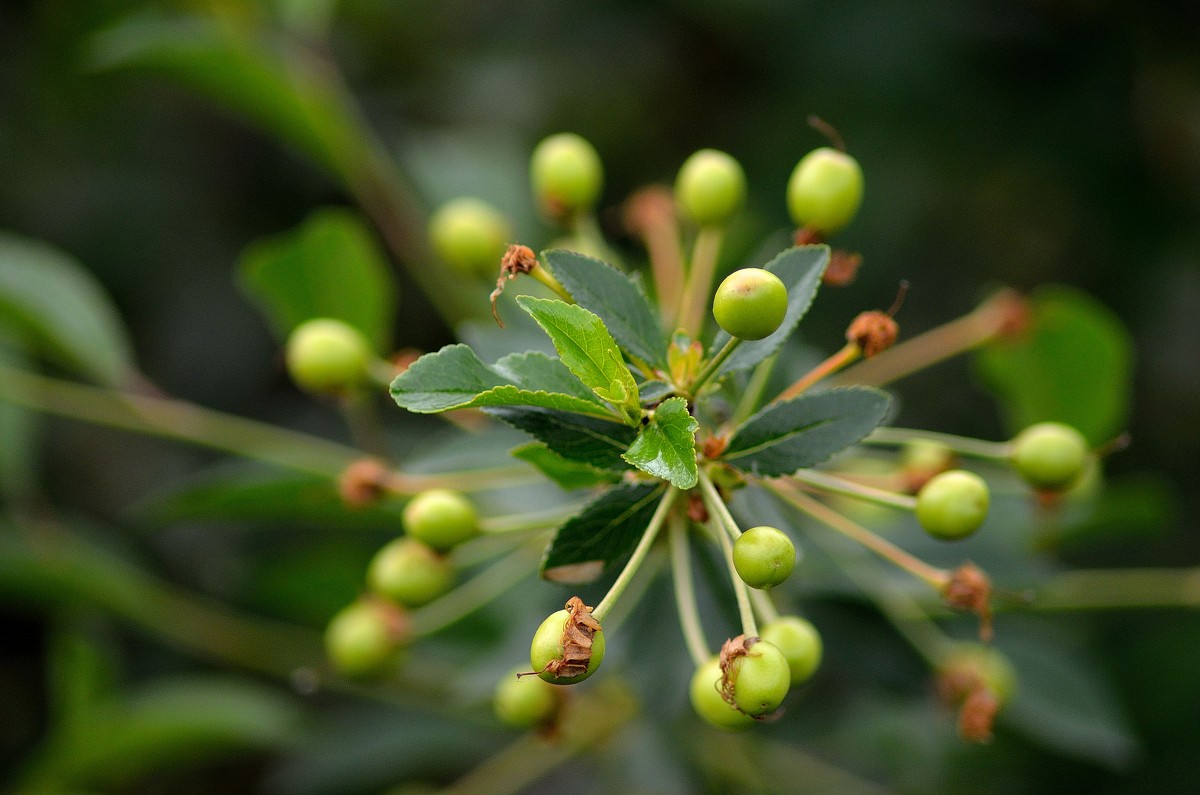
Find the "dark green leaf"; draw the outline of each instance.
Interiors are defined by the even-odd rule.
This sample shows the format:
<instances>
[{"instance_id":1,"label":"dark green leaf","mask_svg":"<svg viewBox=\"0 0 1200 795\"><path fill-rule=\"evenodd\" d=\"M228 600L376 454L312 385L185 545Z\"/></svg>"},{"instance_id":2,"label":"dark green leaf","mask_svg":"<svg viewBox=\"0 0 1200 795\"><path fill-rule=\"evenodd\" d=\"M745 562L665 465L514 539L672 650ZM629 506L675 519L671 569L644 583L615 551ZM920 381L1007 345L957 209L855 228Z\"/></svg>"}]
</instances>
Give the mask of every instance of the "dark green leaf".
<instances>
[{"instance_id":1,"label":"dark green leaf","mask_svg":"<svg viewBox=\"0 0 1200 795\"><path fill-rule=\"evenodd\" d=\"M564 365L600 397L618 407L639 408L637 386L619 351L617 344L598 316L582 307L556 300L519 296L517 303L535 319L551 339Z\"/></svg>"},{"instance_id":2,"label":"dark green leaf","mask_svg":"<svg viewBox=\"0 0 1200 795\"><path fill-rule=\"evenodd\" d=\"M629 468L622 456L636 437L638 431L628 426L571 413L535 408L500 408L486 408L488 413L544 442L549 449L565 458L608 470L623 471Z\"/></svg>"},{"instance_id":3,"label":"dark green leaf","mask_svg":"<svg viewBox=\"0 0 1200 795\"><path fill-rule=\"evenodd\" d=\"M650 303L638 284L628 276L605 262L576 252L561 250L551 250L542 253L546 266L578 304L598 316L623 349L631 355L660 369L666 367L666 340L662 328Z\"/></svg>"},{"instance_id":4,"label":"dark green leaf","mask_svg":"<svg viewBox=\"0 0 1200 795\"><path fill-rule=\"evenodd\" d=\"M690 415L686 400L680 396L665 401L656 408L648 424L643 426L637 437L624 456L625 460L651 475L667 480L680 489L690 489L696 485L698 478L696 462L695 435L699 425L696 419Z\"/></svg>"},{"instance_id":5,"label":"dark green leaf","mask_svg":"<svg viewBox=\"0 0 1200 795\"><path fill-rule=\"evenodd\" d=\"M102 288L81 264L65 253L40 242L0 232L0 326L7 327L28 341L33 348L61 366L105 386L122 386L134 370L131 345L117 312Z\"/></svg>"},{"instance_id":6,"label":"dark green leaf","mask_svg":"<svg viewBox=\"0 0 1200 795\"><path fill-rule=\"evenodd\" d=\"M327 317L339 319L358 329L378 346L389 345L396 300L394 283L386 260L372 232L358 215L345 209L325 208L314 212L297 228L281 235L254 243L242 255L240 269L242 287L260 304L280 338L285 338L298 325L312 318Z\"/></svg>"},{"instance_id":7,"label":"dark green leaf","mask_svg":"<svg viewBox=\"0 0 1200 795\"><path fill-rule=\"evenodd\" d=\"M664 490L660 484L620 485L607 491L559 529L550 545L542 562L542 576L555 582L580 583L592 581L631 552L644 532Z\"/></svg>"},{"instance_id":8,"label":"dark green leaf","mask_svg":"<svg viewBox=\"0 0 1200 795\"><path fill-rule=\"evenodd\" d=\"M1132 345L1127 331L1113 313L1089 295L1067 287L1049 286L1037 290L1031 297L1033 316L1029 329L1015 338L1000 340L979 351L975 361L985 382L998 393L1012 433L1038 421L1058 421L1075 426L1094 444L1104 443L1124 429L1131 385Z\"/></svg>"},{"instance_id":9,"label":"dark green leaf","mask_svg":"<svg viewBox=\"0 0 1200 795\"><path fill-rule=\"evenodd\" d=\"M742 470L767 477L789 474L800 468L814 466L862 439L882 421L890 405L890 399L886 393L866 387L848 387L802 395L792 400L770 405L753 416L737 429L722 458Z\"/></svg>"},{"instance_id":10,"label":"dark green leaf","mask_svg":"<svg viewBox=\"0 0 1200 795\"><path fill-rule=\"evenodd\" d=\"M584 463L567 459L550 450L545 444L533 442L512 449L512 456L531 464L564 489L569 490L616 482L620 476L614 472L597 468Z\"/></svg>"},{"instance_id":11,"label":"dark green leaf","mask_svg":"<svg viewBox=\"0 0 1200 795\"><path fill-rule=\"evenodd\" d=\"M662 381L656 380L648 380L639 385L639 392L641 401L645 405L652 405L661 401L673 393L673 388L668 384Z\"/></svg>"},{"instance_id":12,"label":"dark green leaf","mask_svg":"<svg viewBox=\"0 0 1200 795\"><path fill-rule=\"evenodd\" d=\"M601 416L613 416L612 411L587 390L561 363L542 354L530 353L506 357L493 368L482 362L467 345L455 344L421 357L392 382L391 394L399 406L417 413L435 413L453 409L494 406L531 406ZM545 391L546 387L568 390L567 394Z\"/></svg>"},{"instance_id":13,"label":"dark green leaf","mask_svg":"<svg viewBox=\"0 0 1200 795\"><path fill-rule=\"evenodd\" d=\"M718 372L727 373L750 368L772 355L782 346L808 310L820 285L822 276L829 262L830 252L829 247L824 245L808 245L790 248L777 256L764 268L779 277L788 290L788 308L783 321L776 331L764 339L743 342L723 364ZM710 355L721 349L731 337L720 329L714 340Z\"/></svg>"}]
</instances>

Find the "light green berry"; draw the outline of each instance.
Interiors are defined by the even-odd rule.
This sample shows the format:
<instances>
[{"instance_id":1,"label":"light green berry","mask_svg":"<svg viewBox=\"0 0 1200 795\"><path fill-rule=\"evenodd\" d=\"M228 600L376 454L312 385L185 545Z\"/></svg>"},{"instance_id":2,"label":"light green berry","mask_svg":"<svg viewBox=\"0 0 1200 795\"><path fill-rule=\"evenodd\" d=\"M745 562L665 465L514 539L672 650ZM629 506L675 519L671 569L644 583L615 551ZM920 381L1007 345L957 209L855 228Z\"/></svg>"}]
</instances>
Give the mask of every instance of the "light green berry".
<instances>
[{"instance_id":1,"label":"light green berry","mask_svg":"<svg viewBox=\"0 0 1200 795\"><path fill-rule=\"evenodd\" d=\"M436 550L445 551L475 536L479 531L478 517L474 507L467 499L457 492L443 489L431 489L414 496L405 507L402 516L404 526L408 534Z\"/></svg>"},{"instance_id":2,"label":"light green berry","mask_svg":"<svg viewBox=\"0 0 1200 795\"><path fill-rule=\"evenodd\" d=\"M713 726L723 729L741 729L754 724L754 719L725 701L721 693L722 674L718 658L714 657L696 669L690 681L689 694L693 708L700 717Z\"/></svg>"},{"instance_id":3,"label":"light green berry","mask_svg":"<svg viewBox=\"0 0 1200 795\"><path fill-rule=\"evenodd\" d=\"M360 600L348 606L335 615L326 628L324 639L327 653L334 668L344 675L351 677L362 677L381 672L394 659L400 643L399 627L383 606L369 600Z\"/></svg>"},{"instance_id":4,"label":"light green berry","mask_svg":"<svg viewBox=\"0 0 1200 795\"><path fill-rule=\"evenodd\" d=\"M785 581L795 567L796 555L794 544L788 536L777 528L766 526L757 526L749 529L739 536L733 547L733 557L735 568L740 578L748 585L757 589L768 589Z\"/></svg>"},{"instance_id":5,"label":"light green berry","mask_svg":"<svg viewBox=\"0 0 1200 795\"><path fill-rule=\"evenodd\" d=\"M963 470L951 470L936 475L923 486L917 496L916 515L921 526L931 535L943 540L957 540L969 536L981 526L987 516L990 498L986 482L976 474Z\"/></svg>"},{"instance_id":6,"label":"light green berry","mask_svg":"<svg viewBox=\"0 0 1200 795\"><path fill-rule=\"evenodd\" d=\"M728 679L733 682L733 696L738 709L750 716L763 716L778 708L787 694L791 683L791 671L787 660L781 651L770 641L758 640L749 644L745 654L735 656L729 664Z\"/></svg>"},{"instance_id":7,"label":"light green berry","mask_svg":"<svg viewBox=\"0 0 1200 795\"><path fill-rule=\"evenodd\" d=\"M594 207L603 185L603 168L598 154L589 142L580 136L572 133L560 133L546 138L535 148L531 160L531 180L534 194L543 210L554 219L569 218L589 211Z\"/></svg>"},{"instance_id":8,"label":"light green berry","mask_svg":"<svg viewBox=\"0 0 1200 795\"><path fill-rule=\"evenodd\" d=\"M558 709L561 695L556 688L537 676L517 676L526 672L520 666L510 672L497 683L493 699L494 712L498 720L512 728L527 729L548 723Z\"/></svg>"},{"instance_id":9,"label":"light green berry","mask_svg":"<svg viewBox=\"0 0 1200 795\"><path fill-rule=\"evenodd\" d=\"M566 609L557 611L546 618L535 632L531 644L530 659L533 670L546 682L561 685L578 683L590 677L598 668L603 660L606 644L603 631L597 629L592 640L590 658L583 672L576 674L559 674L551 670L555 661L562 662L564 655L563 640L563 632L571 613Z\"/></svg>"},{"instance_id":10,"label":"light green berry","mask_svg":"<svg viewBox=\"0 0 1200 795\"><path fill-rule=\"evenodd\" d=\"M510 226L504 215L489 203L476 198L462 197L444 204L430 217L429 236L436 252L443 261L462 272L494 278L499 271L501 258L512 235Z\"/></svg>"},{"instance_id":11,"label":"light green berry","mask_svg":"<svg viewBox=\"0 0 1200 795\"><path fill-rule=\"evenodd\" d=\"M712 226L726 222L743 205L746 188L744 173L739 163L726 153L711 149L704 149L693 154L685 161L676 179L675 195L680 208L700 226Z\"/></svg>"},{"instance_id":12,"label":"light green berry","mask_svg":"<svg viewBox=\"0 0 1200 795\"><path fill-rule=\"evenodd\" d=\"M787 201L790 214L796 223L824 234L832 234L839 231L853 220L861 203L863 192L863 174L858 162L848 154L824 146L810 152L799 161L790 178L787 188Z\"/></svg>"},{"instance_id":13,"label":"light green berry","mask_svg":"<svg viewBox=\"0 0 1200 795\"><path fill-rule=\"evenodd\" d=\"M795 685L808 680L819 667L823 653L823 646L820 635L812 623L798 616L784 616L767 624L761 629L760 636L763 640L772 643L782 652L788 663L791 674L791 683Z\"/></svg>"},{"instance_id":14,"label":"light green berry","mask_svg":"<svg viewBox=\"0 0 1200 795\"><path fill-rule=\"evenodd\" d=\"M427 544L410 537L401 537L392 541L377 552L368 567L367 578L369 586L373 592L405 607L419 607L445 593L454 584L454 573L448 562Z\"/></svg>"},{"instance_id":15,"label":"light green berry","mask_svg":"<svg viewBox=\"0 0 1200 795\"><path fill-rule=\"evenodd\" d=\"M736 271L725 278L717 289L713 303L714 316L721 328L732 336L747 340L763 339L777 330L785 317L788 306L788 296L786 287L780 279L770 272L759 268L745 268Z\"/></svg>"},{"instance_id":16,"label":"light green berry","mask_svg":"<svg viewBox=\"0 0 1200 795\"><path fill-rule=\"evenodd\" d=\"M1012 462L1018 472L1028 483L1036 488L1051 491L1065 490L1079 479L1085 470L1090 452L1086 439L1073 427L1058 422L1045 422L1030 426L1017 435L1012 443Z\"/></svg>"},{"instance_id":17,"label":"light green berry","mask_svg":"<svg viewBox=\"0 0 1200 795\"><path fill-rule=\"evenodd\" d=\"M320 393L340 393L354 389L365 381L372 354L368 342L358 330L342 321L330 318L320 318L303 322L292 331L286 345L285 358L289 373L296 384L310 391Z\"/></svg>"}]
</instances>

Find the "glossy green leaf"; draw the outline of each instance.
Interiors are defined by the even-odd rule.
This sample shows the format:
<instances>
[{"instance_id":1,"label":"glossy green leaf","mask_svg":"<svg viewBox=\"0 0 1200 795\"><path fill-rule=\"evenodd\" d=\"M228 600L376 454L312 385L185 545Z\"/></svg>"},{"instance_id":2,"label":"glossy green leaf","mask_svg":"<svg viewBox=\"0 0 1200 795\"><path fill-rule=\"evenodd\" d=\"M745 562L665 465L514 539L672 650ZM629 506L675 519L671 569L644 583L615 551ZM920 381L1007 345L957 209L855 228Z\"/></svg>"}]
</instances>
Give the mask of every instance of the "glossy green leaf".
<instances>
[{"instance_id":1,"label":"glossy green leaf","mask_svg":"<svg viewBox=\"0 0 1200 795\"><path fill-rule=\"evenodd\" d=\"M563 364L601 398L618 407L627 407L631 412L638 409L638 389L632 375L623 360L617 344L598 316L582 307L556 300L519 296L517 303L536 320L553 342Z\"/></svg>"},{"instance_id":2,"label":"glossy green leaf","mask_svg":"<svg viewBox=\"0 0 1200 795\"><path fill-rule=\"evenodd\" d=\"M663 487L658 484L635 484L617 486L607 491L559 529L549 547L542 562L542 577L556 582L583 583L592 581L631 552L641 537L663 493Z\"/></svg>"},{"instance_id":3,"label":"glossy green leaf","mask_svg":"<svg viewBox=\"0 0 1200 795\"><path fill-rule=\"evenodd\" d=\"M772 355L782 346L811 306L830 258L830 248L825 245L807 245L787 249L763 267L780 278L788 292L788 307L783 320L778 329L770 335L760 340L743 342L725 362L719 370L721 374L750 368ZM725 331L719 330L714 340L710 355L720 350L731 338Z\"/></svg>"},{"instance_id":4,"label":"glossy green leaf","mask_svg":"<svg viewBox=\"0 0 1200 795\"><path fill-rule=\"evenodd\" d=\"M622 348L631 355L658 368L666 368L666 339L655 311L639 285L630 277L603 261L576 252L563 250L551 250L542 253L548 269L579 305L597 315Z\"/></svg>"},{"instance_id":5,"label":"glossy green leaf","mask_svg":"<svg viewBox=\"0 0 1200 795\"><path fill-rule=\"evenodd\" d=\"M647 473L667 480L680 489L689 489L696 485L698 478L696 461L695 434L700 424L688 411L687 401L681 397L672 397L658 406L647 424L643 426L635 440L623 457L627 461Z\"/></svg>"},{"instance_id":6,"label":"glossy green leaf","mask_svg":"<svg viewBox=\"0 0 1200 795\"><path fill-rule=\"evenodd\" d=\"M195 677L174 679L147 686L126 699L98 704L74 726L74 730L52 735L38 756L25 782L26 792L58 791L86 785L109 786L134 779L160 768L207 757L215 759L236 751L281 747L297 738L302 714L294 702L274 689L231 678Z\"/></svg>"},{"instance_id":7,"label":"glossy green leaf","mask_svg":"<svg viewBox=\"0 0 1200 795\"><path fill-rule=\"evenodd\" d=\"M455 344L421 357L393 381L390 392L399 406L415 413L432 413L471 407L532 406L562 411L615 418L611 410L586 389L559 361L538 353L527 353L506 357L494 366L487 366L467 345ZM546 391L547 387L566 391Z\"/></svg>"},{"instance_id":8,"label":"glossy green leaf","mask_svg":"<svg viewBox=\"0 0 1200 795\"><path fill-rule=\"evenodd\" d=\"M569 490L616 482L620 476L611 470L600 469L578 461L569 460L549 449L544 443L531 442L513 449L511 452L514 457L527 462L536 468L562 488Z\"/></svg>"},{"instance_id":9,"label":"glossy green leaf","mask_svg":"<svg viewBox=\"0 0 1200 795\"><path fill-rule=\"evenodd\" d=\"M356 213L339 208L326 208L313 212L297 229L252 244L241 256L240 273L242 287L262 308L282 340L298 325L310 319L322 317L337 318L356 328L381 348L390 344L392 322L396 305L396 291L387 261L372 231Z\"/></svg>"},{"instance_id":10,"label":"glossy green leaf","mask_svg":"<svg viewBox=\"0 0 1200 795\"><path fill-rule=\"evenodd\" d=\"M0 232L0 326L7 327L28 342L33 349L65 368L106 386L122 386L134 371L132 347L115 307L98 282L71 256L46 244Z\"/></svg>"},{"instance_id":11,"label":"glossy green leaf","mask_svg":"<svg viewBox=\"0 0 1200 795\"><path fill-rule=\"evenodd\" d=\"M1127 331L1113 313L1086 293L1064 286L1046 286L1031 295L1032 316L1029 328L1015 338L996 341L979 351L975 362L984 381L999 395L1010 432L1014 433L1038 421L1060 421L1078 428L1094 445L1108 441L1124 429L1131 386L1133 347Z\"/></svg>"},{"instance_id":12,"label":"glossy green leaf","mask_svg":"<svg viewBox=\"0 0 1200 795\"><path fill-rule=\"evenodd\" d=\"M721 459L749 473L768 477L789 474L801 468L819 464L863 438L882 422L890 405L890 396L878 390L862 387L848 387L806 394L792 400L770 405L753 416L736 430Z\"/></svg>"},{"instance_id":13,"label":"glossy green leaf","mask_svg":"<svg viewBox=\"0 0 1200 795\"><path fill-rule=\"evenodd\" d=\"M514 408L500 407L485 409L488 413L544 443L552 451L565 458L608 470L623 471L630 468L622 457L636 437L637 431L629 426L572 413L536 408Z\"/></svg>"}]
</instances>

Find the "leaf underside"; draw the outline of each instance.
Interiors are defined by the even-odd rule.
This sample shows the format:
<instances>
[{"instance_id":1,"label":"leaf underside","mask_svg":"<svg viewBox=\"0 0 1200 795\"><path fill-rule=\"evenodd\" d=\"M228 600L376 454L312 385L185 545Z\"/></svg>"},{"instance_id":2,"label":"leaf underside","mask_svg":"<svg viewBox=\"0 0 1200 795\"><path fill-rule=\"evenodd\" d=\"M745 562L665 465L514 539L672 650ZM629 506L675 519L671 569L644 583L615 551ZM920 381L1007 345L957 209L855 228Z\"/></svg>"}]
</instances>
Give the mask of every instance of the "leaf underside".
<instances>
[{"instance_id":1,"label":"leaf underside","mask_svg":"<svg viewBox=\"0 0 1200 795\"><path fill-rule=\"evenodd\" d=\"M595 579L631 552L644 532L664 491L664 484L624 484L609 489L561 527L548 547L541 566L542 577L556 582L585 583Z\"/></svg>"}]
</instances>

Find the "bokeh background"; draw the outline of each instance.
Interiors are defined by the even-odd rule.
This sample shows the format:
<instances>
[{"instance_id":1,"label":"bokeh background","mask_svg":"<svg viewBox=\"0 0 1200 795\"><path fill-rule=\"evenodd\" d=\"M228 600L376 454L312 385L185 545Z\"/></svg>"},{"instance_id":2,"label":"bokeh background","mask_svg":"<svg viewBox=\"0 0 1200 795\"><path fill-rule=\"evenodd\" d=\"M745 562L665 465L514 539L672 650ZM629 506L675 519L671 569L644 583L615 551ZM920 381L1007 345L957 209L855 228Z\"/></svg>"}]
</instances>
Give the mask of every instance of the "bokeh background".
<instances>
[{"instance_id":1,"label":"bokeh background","mask_svg":"<svg viewBox=\"0 0 1200 795\"><path fill-rule=\"evenodd\" d=\"M240 253L253 241L294 227L317 206L351 203L343 185L294 146L153 69L102 69L95 36L135 14L194 15L307 36L329 24L323 41L365 117L427 208L463 192L482 196L511 214L521 239L544 244L552 235L536 218L526 178L528 152L545 134L570 129L592 140L606 164L601 224L634 261L638 250L620 228L619 203L637 186L670 181L686 156L702 146L725 150L743 162L750 185L749 205L728 249L731 262L787 226L783 187L798 157L825 141L805 121L814 112L837 127L866 172L866 204L837 244L862 252L867 263L853 288L827 292L805 322L805 340L831 349L856 311L890 305L901 278L912 285L900 315L902 334L916 333L967 312L990 287L1066 283L1094 295L1126 324L1136 349L1127 450L1107 462L1110 479L1138 483L1139 506L1108 539L1057 551L1078 566L1195 566L1200 560L1200 494L1195 456L1200 440L1200 10L1190 2L1109 3L1062 0L995 2L434 2L363 0L59 3L13 1L0 5L0 229L49 242L80 259L108 289L131 329L141 368L165 392L208 406L338 437L346 434L336 416L289 385L274 338L233 278ZM965 749L911 735L916 664L879 676L868 694L839 679L837 695L806 702L800 735L881 788L898 791L1195 792L1200 618L1183 609L1074 616L1071 633L1092 658L1133 745L1107 759L1003 733L991 747ZM105 531L174 581L227 601L314 623L349 599L372 547L359 539L305 540L304 556L325 562L321 582L290 589L257 587L257 579L313 576L307 567L258 566L289 538L284 528L249 536L234 529L181 527L149 538ZM138 501L213 460L210 454L72 423L51 422L39 474L48 501L100 525L120 527ZM187 760L111 791L376 791L385 774L444 781L456 768L407 758L373 778L361 773L383 755L399 717L376 709L356 755L339 755L328 735L306 747ZM48 619L17 599L0 605L5 640L0 646L0 765L17 770L46 732ZM905 424L999 439L1006 433L1001 412L965 358L897 384ZM189 665L151 641L110 627L97 630L121 660L123 681L133 683ZM432 350L452 335L404 280L397 343ZM883 623L847 606L833 607L836 620L860 627L833 655L844 661L876 653ZM689 778L678 754L647 742L673 763L642 780L646 792L732 787ZM321 732L354 721L352 708L335 703ZM562 774L559 785L598 775L587 766ZM664 709L686 710L675 693Z\"/></svg>"}]
</instances>

